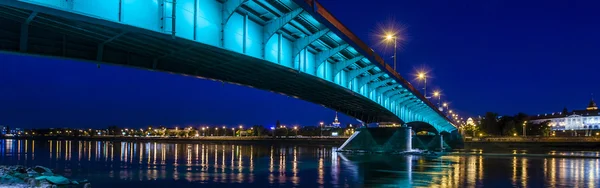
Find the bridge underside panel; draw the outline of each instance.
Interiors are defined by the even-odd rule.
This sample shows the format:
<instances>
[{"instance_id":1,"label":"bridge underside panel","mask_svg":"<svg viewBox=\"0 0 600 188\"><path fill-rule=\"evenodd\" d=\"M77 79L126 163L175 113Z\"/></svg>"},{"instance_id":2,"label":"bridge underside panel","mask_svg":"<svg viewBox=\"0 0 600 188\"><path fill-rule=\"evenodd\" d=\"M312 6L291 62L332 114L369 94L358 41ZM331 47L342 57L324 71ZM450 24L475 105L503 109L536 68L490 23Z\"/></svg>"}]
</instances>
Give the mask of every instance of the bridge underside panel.
<instances>
[{"instance_id":1,"label":"bridge underside panel","mask_svg":"<svg viewBox=\"0 0 600 188\"><path fill-rule=\"evenodd\" d=\"M48 14L38 13L34 20L29 23L27 36L23 36L20 29L32 12L28 10L18 9L10 7L0 6L0 50L4 51L62 57L96 62L98 61L131 67L162 71L199 77L243 85L286 95L323 105L327 107L357 118L367 123L376 122L402 122L397 116L377 103L334 83L308 74L286 66L282 66L264 59L256 58L258 52L251 48L247 49L252 56L238 53L213 46L179 38L173 39L170 35L161 33L145 32L117 27L113 24L91 23L66 19ZM21 37L27 37L26 50L21 52ZM282 39L282 45L289 45L289 41Z\"/></svg>"}]
</instances>

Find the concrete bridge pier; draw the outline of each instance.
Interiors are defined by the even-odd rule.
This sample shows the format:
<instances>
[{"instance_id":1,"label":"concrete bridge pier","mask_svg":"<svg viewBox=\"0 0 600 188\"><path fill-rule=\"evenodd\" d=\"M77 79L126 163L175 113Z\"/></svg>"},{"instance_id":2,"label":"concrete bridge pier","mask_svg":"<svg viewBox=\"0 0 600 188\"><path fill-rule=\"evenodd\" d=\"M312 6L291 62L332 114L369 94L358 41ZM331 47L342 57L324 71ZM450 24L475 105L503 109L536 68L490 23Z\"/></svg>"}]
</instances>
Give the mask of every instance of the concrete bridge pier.
<instances>
[{"instance_id":1,"label":"concrete bridge pier","mask_svg":"<svg viewBox=\"0 0 600 188\"><path fill-rule=\"evenodd\" d=\"M412 131L410 127L375 127L371 128L365 127L359 129L340 147L338 151L359 152L371 152L382 153L401 152L412 151Z\"/></svg>"},{"instance_id":2,"label":"concrete bridge pier","mask_svg":"<svg viewBox=\"0 0 600 188\"><path fill-rule=\"evenodd\" d=\"M446 147L446 144L444 140L444 136L441 134L437 134L439 135L435 135L432 140L431 140L427 146L427 149L432 150L443 150L448 148L450 147Z\"/></svg>"}]
</instances>

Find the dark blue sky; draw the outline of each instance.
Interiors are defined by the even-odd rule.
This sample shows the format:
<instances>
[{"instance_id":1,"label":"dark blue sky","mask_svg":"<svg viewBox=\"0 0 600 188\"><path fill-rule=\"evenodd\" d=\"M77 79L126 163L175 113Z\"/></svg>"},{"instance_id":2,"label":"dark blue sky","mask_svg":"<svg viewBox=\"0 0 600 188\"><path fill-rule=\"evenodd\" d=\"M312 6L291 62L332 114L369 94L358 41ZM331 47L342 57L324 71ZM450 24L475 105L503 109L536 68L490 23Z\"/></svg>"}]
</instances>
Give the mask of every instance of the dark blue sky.
<instances>
[{"instance_id":1,"label":"dark blue sky","mask_svg":"<svg viewBox=\"0 0 600 188\"><path fill-rule=\"evenodd\" d=\"M374 44L373 35L377 25L392 19L404 25L410 38L399 55L399 72L411 81L416 69L427 66L432 77L428 82L429 88L440 88L453 109L469 115L476 115L491 111L507 114L525 112L530 114L560 111L565 106L571 109L582 109L587 105L591 92L600 95L600 88L596 78L600 67L600 22L599 1L532 0L527 1L511 0L475 0L453 1L424 0L416 1L379 0L366 3L362 0L320 0L322 4L349 28L366 42ZM253 124L272 124L278 119L285 124L311 125L322 121L331 122L334 112L318 105L264 91L171 74L104 65L99 70L94 64L71 61L0 54L0 124L15 127L103 127L113 124L121 126L136 127L148 125ZM354 122L352 118L342 117L342 123Z\"/></svg>"}]
</instances>

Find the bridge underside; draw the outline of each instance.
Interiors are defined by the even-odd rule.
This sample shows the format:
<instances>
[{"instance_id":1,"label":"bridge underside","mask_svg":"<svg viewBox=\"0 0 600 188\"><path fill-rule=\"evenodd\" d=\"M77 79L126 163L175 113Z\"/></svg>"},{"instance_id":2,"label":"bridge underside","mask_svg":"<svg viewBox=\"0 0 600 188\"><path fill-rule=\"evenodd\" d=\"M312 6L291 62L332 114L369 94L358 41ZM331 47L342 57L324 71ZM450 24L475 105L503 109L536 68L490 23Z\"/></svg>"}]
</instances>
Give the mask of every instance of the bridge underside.
<instances>
[{"instance_id":1,"label":"bridge underside","mask_svg":"<svg viewBox=\"0 0 600 188\"><path fill-rule=\"evenodd\" d=\"M73 20L42 13L32 14L31 11L4 6L0 6L0 50L5 51L48 56L63 57L73 59L107 63L187 75L227 82L274 92L316 103L354 117L367 123L376 122L394 122L403 123L397 116L380 105L352 91L335 84L301 72L262 60L220 48L178 38L174 39L169 35L151 32L129 26L117 25L107 21L91 19L94 24L77 20L73 14ZM33 16L36 18L27 20Z\"/></svg>"}]
</instances>

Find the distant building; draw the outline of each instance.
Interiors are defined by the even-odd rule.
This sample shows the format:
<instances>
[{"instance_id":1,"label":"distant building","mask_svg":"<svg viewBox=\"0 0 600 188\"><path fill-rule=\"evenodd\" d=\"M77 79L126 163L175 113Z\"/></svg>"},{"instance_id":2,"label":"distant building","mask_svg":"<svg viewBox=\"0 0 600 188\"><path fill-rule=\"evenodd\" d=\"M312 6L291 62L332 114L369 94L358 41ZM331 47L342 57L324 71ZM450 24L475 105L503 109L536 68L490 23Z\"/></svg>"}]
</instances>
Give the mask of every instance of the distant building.
<instances>
[{"instance_id":1,"label":"distant building","mask_svg":"<svg viewBox=\"0 0 600 188\"><path fill-rule=\"evenodd\" d=\"M600 116L598 108L596 104L592 98L585 110L573 110L572 112L568 112L566 108L561 112L539 115L530 117L530 123L542 123L550 120L549 125L553 131L565 131L569 130L576 131L585 130L587 136L590 136L592 130L600 130Z\"/></svg>"},{"instance_id":2,"label":"distant building","mask_svg":"<svg viewBox=\"0 0 600 188\"><path fill-rule=\"evenodd\" d=\"M9 127L5 126L0 125L0 135L3 135L8 134L8 128Z\"/></svg>"},{"instance_id":3,"label":"distant building","mask_svg":"<svg viewBox=\"0 0 600 188\"><path fill-rule=\"evenodd\" d=\"M337 111L335 117L334 122L332 122L332 126L335 128L339 128L341 127L340 124L341 124L338 120L338 118Z\"/></svg>"},{"instance_id":4,"label":"distant building","mask_svg":"<svg viewBox=\"0 0 600 188\"><path fill-rule=\"evenodd\" d=\"M21 128L15 128L9 131L11 133L9 134L17 135L24 134L24 130Z\"/></svg>"},{"instance_id":5,"label":"distant building","mask_svg":"<svg viewBox=\"0 0 600 188\"><path fill-rule=\"evenodd\" d=\"M329 130L335 128L341 128L341 123L339 122L337 112L336 113L334 120L331 124L327 124L323 125L322 129L323 128L325 130Z\"/></svg>"}]
</instances>

